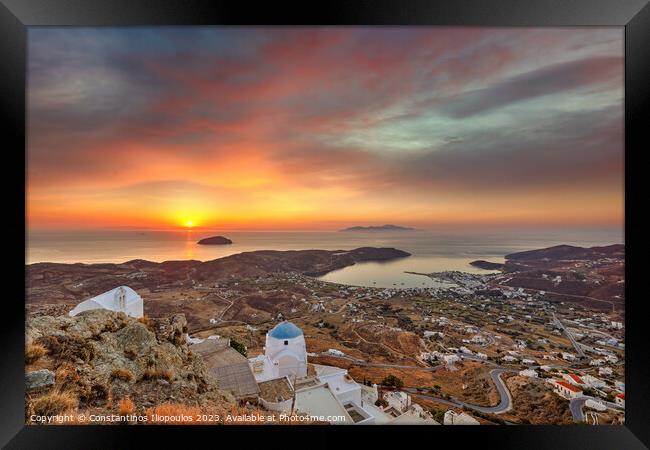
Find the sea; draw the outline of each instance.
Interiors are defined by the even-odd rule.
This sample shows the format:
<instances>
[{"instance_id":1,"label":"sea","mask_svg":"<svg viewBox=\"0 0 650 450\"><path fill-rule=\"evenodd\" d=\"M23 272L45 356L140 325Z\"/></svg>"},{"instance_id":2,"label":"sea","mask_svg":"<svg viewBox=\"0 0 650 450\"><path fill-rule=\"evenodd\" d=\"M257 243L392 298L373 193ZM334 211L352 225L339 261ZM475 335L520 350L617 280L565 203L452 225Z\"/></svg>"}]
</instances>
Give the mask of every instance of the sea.
<instances>
[{"instance_id":1,"label":"sea","mask_svg":"<svg viewBox=\"0 0 650 450\"><path fill-rule=\"evenodd\" d=\"M470 262L479 259L502 263L506 254L564 244L583 246L596 246L624 243L623 228L591 228L587 229L561 228L518 229L508 228L462 228L457 227L433 230L348 232L334 231L267 231L171 230L138 230L134 229L65 231L27 231L26 264L45 262L68 263L120 263L135 259L142 259L157 262L172 260L194 260L207 261L237 253L259 250L302 250L306 249L349 250L360 247L392 247L409 252L413 256L385 262L364 262L331 272L319 278L326 281L348 285L378 287L433 287L437 284L427 277L405 273L412 272L426 273L457 270L473 273L491 273L471 266ZM214 235L222 235L232 240L234 244L214 246L198 245L197 240Z\"/></svg>"}]
</instances>

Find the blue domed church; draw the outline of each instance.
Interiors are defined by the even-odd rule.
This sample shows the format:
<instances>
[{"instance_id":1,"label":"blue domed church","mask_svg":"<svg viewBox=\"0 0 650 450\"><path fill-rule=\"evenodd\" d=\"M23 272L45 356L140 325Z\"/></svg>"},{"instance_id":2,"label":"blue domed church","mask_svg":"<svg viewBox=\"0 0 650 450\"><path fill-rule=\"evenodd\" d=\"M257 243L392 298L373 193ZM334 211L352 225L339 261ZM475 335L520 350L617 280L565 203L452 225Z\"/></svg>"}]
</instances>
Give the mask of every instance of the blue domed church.
<instances>
[{"instance_id":1,"label":"blue domed church","mask_svg":"<svg viewBox=\"0 0 650 450\"><path fill-rule=\"evenodd\" d=\"M266 337L265 354L271 361L274 367L274 371L279 377L286 376L301 378L307 376L307 356L305 340L302 330L292 323L284 320L267 333Z\"/></svg>"}]
</instances>

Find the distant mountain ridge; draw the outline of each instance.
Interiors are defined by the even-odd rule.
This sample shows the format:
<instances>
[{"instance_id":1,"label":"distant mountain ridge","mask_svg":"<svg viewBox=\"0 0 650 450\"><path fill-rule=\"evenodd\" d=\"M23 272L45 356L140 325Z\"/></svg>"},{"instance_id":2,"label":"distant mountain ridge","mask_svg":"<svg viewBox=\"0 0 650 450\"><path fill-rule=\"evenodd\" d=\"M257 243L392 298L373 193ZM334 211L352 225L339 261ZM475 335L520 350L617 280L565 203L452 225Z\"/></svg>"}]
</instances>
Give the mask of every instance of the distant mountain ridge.
<instances>
[{"instance_id":1,"label":"distant mountain ridge","mask_svg":"<svg viewBox=\"0 0 650 450\"><path fill-rule=\"evenodd\" d=\"M539 260L543 259L552 260L582 260L595 259L601 257L615 257L624 258L625 252L625 248L624 244L615 244L607 246L598 246L587 248L568 245L560 245L541 249L519 252L504 256L506 260Z\"/></svg>"},{"instance_id":2,"label":"distant mountain ridge","mask_svg":"<svg viewBox=\"0 0 650 450\"><path fill-rule=\"evenodd\" d=\"M505 255L505 263L497 263L481 260L472 261L469 265L485 269L503 269L512 271L519 270L519 263L542 263L546 261L554 262L576 260L594 260L607 257L618 259L625 259L625 244L615 244L607 246L596 246L587 248L569 245L559 245L551 247L513 253Z\"/></svg>"},{"instance_id":3,"label":"distant mountain ridge","mask_svg":"<svg viewBox=\"0 0 650 450\"><path fill-rule=\"evenodd\" d=\"M379 226L356 226L343 229L338 231L346 232L349 231L414 231L414 228L399 226L391 224L387 224Z\"/></svg>"},{"instance_id":4,"label":"distant mountain ridge","mask_svg":"<svg viewBox=\"0 0 650 450\"><path fill-rule=\"evenodd\" d=\"M606 246L597 246L587 248L569 245L561 245L540 249L518 252L505 255L505 263L497 263L481 260L471 262L471 266L493 270L500 270L503 274L497 277L497 283L516 289L520 289L541 294L546 301L577 303L591 308L611 310L623 309L625 301L625 244L615 244Z\"/></svg>"}]
</instances>

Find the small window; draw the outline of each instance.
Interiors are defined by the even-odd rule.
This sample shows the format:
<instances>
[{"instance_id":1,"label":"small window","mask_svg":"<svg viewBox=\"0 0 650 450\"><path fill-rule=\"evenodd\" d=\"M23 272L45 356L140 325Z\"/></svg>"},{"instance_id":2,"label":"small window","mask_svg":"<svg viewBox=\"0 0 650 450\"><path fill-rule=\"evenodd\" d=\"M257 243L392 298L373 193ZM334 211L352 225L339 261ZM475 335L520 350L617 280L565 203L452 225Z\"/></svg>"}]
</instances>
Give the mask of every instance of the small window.
<instances>
[{"instance_id":1,"label":"small window","mask_svg":"<svg viewBox=\"0 0 650 450\"><path fill-rule=\"evenodd\" d=\"M284 345L288 345L288 340L284 340Z\"/></svg>"}]
</instances>

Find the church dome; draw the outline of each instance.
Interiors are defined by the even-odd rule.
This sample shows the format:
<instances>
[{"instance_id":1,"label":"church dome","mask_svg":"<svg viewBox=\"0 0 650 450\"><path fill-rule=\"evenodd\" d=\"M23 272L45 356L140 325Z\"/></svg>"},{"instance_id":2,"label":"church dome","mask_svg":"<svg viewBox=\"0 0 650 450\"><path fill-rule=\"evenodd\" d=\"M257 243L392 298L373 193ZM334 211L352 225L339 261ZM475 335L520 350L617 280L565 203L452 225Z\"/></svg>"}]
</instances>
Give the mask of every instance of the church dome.
<instances>
[{"instance_id":1,"label":"church dome","mask_svg":"<svg viewBox=\"0 0 650 450\"><path fill-rule=\"evenodd\" d=\"M272 330L269 331L268 335L273 338L282 340L285 339L291 339L299 336L303 334L302 330L292 323L287 321L285 321L275 326Z\"/></svg>"}]
</instances>

